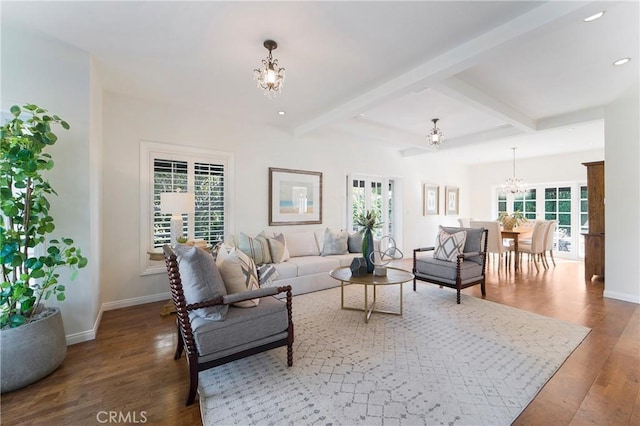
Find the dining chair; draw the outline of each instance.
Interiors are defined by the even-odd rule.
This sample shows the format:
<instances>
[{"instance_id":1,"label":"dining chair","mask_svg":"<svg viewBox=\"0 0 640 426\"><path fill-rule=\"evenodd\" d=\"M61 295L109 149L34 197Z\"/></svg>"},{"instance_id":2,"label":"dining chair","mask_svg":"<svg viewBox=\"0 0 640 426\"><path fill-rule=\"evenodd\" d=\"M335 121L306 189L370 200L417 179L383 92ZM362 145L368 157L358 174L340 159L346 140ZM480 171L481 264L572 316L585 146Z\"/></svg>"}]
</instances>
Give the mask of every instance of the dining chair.
<instances>
[{"instance_id":1,"label":"dining chair","mask_svg":"<svg viewBox=\"0 0 640 426\"><path fill-rule=\"evenodd\" d=\"M487 253L491 254L494 260L497 254L498 260L498 272L501 269L504 256L505 266L505 270L508 265L506 257L509 251L508 247L504 245L503 239L501 233L500 223L497 221L478 221L470 220L470 228L484 228L488 230Z\"/></svg>"},{"instance_id":2,"label":"dining chair","mask_svg":"<svg viewBox=\"0 0 640 426\"><path fill-rule=\"evenodd\" d=\"M543 260L549 267L549 264L546 256L547 252L548 252L555 268L556 265L553 253L554 247L554 240L558 222L557 220L551 220L549 222L547 231L545 239L545 249L543 253Z\"/></svg>"},{"instance_id":3,"label":"dining chair","mask_svg":"<svg viewBox=\"0 0 640 426\"><path fill-rule=\"evenodd\" d=\"M548 269L543 259L543 255L546 247L545 245L547 232L550 222L548 221L536 221L533 227L530 241L526 240L519 242L519 250L520 256L524 253L528 253L530 261L532 258L537 271L540 270L538 262L542 262L544 268ZM516 259L519 263L522 259Z\"/></svg>"},{"instance_id":4,"label":"dining chair","mask_svg":"<svg viewBox=\"0 0 640 426\"><path fill-rule=\"evenodd\" d=\"M470 221L474 220L470 218L458 218L458 222L460 227L465 228L469 228L470 226Z\"/></svg>"}]
</instances>

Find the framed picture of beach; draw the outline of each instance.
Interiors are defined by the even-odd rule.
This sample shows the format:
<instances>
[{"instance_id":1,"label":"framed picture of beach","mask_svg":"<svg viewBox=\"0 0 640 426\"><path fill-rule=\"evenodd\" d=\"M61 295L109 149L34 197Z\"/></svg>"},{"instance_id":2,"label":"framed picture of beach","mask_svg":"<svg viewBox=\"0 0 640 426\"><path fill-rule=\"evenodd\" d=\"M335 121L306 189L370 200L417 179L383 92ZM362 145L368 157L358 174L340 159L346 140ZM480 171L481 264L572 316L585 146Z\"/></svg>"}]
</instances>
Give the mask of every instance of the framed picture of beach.
<instances>
[{"instance_id":1,"label":"framed picture of beach","mask_svg":"<svg viewBox=\"0 0 640 426\"><path fill-rule=\"evenodd\" d=\"M269 226L285 225L322 224L322 172L317 172L276 168L269 168Z\"/></svg>"}]
</instances>

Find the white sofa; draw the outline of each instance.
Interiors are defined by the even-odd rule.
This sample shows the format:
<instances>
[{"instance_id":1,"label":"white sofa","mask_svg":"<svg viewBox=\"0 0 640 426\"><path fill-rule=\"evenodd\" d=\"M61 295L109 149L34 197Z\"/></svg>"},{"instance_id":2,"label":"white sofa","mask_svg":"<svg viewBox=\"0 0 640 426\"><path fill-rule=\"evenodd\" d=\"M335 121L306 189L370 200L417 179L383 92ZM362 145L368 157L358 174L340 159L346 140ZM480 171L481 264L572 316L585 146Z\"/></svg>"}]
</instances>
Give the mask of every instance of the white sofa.
<instances>
[{"instance_id":1,"label":"white sofa","mask_svg":"<svg viewBox=\"0 0 640 426\"><path fill-rule=\"evenodd\" d=\"M355 257L361 257L362 253L356 251L361 249L361 238L359 234L340 230L334 230L328 229L313 231L283 232L287 253L282 261L269 262L277 270L276 278L267 285L274 286L291 285L293 294L297 295L339 286L340 282L330 277L328 272L340 266L349 266ZM245 234L240 234L234 243L237 247L260 263L261 255L255 249L260 244L253 241L261 236L269 238L270 244L278 234L262 234L255 237L250 237ZM248 243L254 242L254 251L247 247ZM326 245L324 236L328 236Z\"/></svg>"}]
</instances>

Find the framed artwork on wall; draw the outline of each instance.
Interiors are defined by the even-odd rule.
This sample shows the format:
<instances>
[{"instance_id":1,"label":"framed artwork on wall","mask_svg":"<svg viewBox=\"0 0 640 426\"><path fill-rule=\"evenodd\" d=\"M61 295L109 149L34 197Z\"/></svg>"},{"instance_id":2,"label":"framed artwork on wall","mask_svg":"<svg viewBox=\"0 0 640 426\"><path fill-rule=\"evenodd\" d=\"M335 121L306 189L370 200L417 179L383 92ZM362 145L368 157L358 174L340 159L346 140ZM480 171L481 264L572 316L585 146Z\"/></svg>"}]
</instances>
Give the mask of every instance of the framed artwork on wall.
<instances>
[{"instance_id":1,"label":"framed artwork on wall","mask_svg":"<svg viewBox=\"0 0 640 426\"><path fill-rule=\"evenodd\" d=\"M423 186L423 216L432 215L437 215L439 212L439 186L431 184L425 183Z\"/></svg>"},{"instance_id":2,"label":"framed artwork on wall","mask_svg":"<svg viewBox=\"0 0 640 426\"><path fill-rule=\"evenodd\" d=\"M459 188L455 187L447 186L445 190L446 195L445 200L446 200L445 213L447 215L457 215L459 212Z\"/></svg>"},{"instance_id":3,"label":"framed artwork on wall","mask_svg":"<svg viewBox=\"0 0 640 426\"><path fill-rule=\"evenodd\" d=\"M309 171L275 168L269 168L269 226L285 225L322 224L322 173Z\"/></svg>"}]
</instances>

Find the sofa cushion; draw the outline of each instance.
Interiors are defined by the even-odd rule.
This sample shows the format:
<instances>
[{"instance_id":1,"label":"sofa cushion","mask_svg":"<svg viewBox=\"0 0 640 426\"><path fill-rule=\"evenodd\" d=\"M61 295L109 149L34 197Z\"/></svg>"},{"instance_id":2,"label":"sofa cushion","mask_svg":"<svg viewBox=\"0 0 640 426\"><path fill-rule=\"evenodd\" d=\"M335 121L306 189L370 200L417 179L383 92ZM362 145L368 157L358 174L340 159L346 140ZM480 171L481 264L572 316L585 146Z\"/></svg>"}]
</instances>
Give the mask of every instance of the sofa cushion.
<instances>
[{"instance_id":1,"label":"sofa cushion","mask_svg":"<svg viewBox=\"0 0 640 426\"><path fill-rule=\"evenodd\" d=\"M297 276L311 275L319 273L330 272L331 270L340 266L340 264L338 260L331 257L309 256L304 256L300 257L293 257L286 262L297 266L298 270Z\"/></svg>"},{"instance_id":2,"label":"sofa cushion","mask_svg":"<svg viewBox=\"0 0 640 426\"><path fill-rule=\"evenodd\" d=\"M478 252L482 251L482 241L483 233L485 228L470 228L448 227L440 227L444 230L449 233L453 233L464 230L467 234L463 252L465 253L474 252ZM465 259L476 263L482 265L484 259L480 256L473 256Z\"/></svg>"},{"instance_id":3,"label":"sofa cushion","mask_svg":"<svg viewBox=\"0 0 640 426\"><path fill-rule=\"evenodd\" d=\"M335 255L339 255L348 253L348 232L345 230L332 230L328 228L324 231L323 245L321 256Z\"/></svg>"},{"instance_id":4,"label":"sofa cushion","mask_svg":"<svg viewBox=\"0 0 640 426\"><path fill-rule=\"evenodd\" d=\"M416 273L424 277L431 278L455 284L456 276L457 263L437 259L427 256L416 259ZM479 265L474 262L463 262L461 265L461 280L463 284L482 277L482 265Z\"/></svg>"},{"instance_id":5,"label":"sofa cushion","mask_svg":"<svg viewBox=\"0 0 640 426\"><path fill-rule=\"evenodd\" d=\"M353 232L355 233L350 233L348 237L348 251L351 253L361 253L362 251L362 240L363 236L362 233L358 232Z\"/></svg>"},{"instance_id":6,"label":"sofa cushion","mask_svg":"<svg viewBox=\"0 0 640 426\"><path fill-rule=\"evenodd\" d=\"M223 279L211 254L199 248L192 246L178 244L175 248L176 255L179 267L185 299L187 304L191 304L214 299L226 295L227 293ZM197 316L215 321L220 321L224 320L228 309L228 305L222 305L197 309L194 312Z\"/></svg>"},{"instance_id":7,"label":"sofa cushion","mask_svg":"<svg viewBox=\"0 0 640 426\"><path fill-rule=\"evenodd\" d=\"M285 237L287 248L291 257L312 256L319 256L320 253L317 242L313 231L307 231L305 232L297 232L287 233Z\"/></svg>"},{"instance_id":8,"label":"sofa cushion","mask_svg":"<svg viewBox=\"0 0 640 426\"><path fill-rule=\"evenodd\" d=\"M296 264L288 262L277 263L279 264L273 264L278 274L278 281L280 281L289 278L294 278L298 276L298 268Z\"/></svg>"},{"instance_id":9,"label":"sofa cushion","mask_svg":"<svg viewBox=\"0 0 640 426\"><path fill-rule=\"evenodd\" d=\"M253 259L257 266L258 265L272 263L268 241L266 236L263 231L255 237L251 237L248 235L241 232L238 238L238 243L237 247L244 253Z\"/></svg>"},{"instance_id":10,"label":"sofa cushion","mask_svg":"<svg viewBox=\"0 0 640 426\"><path fill-rule=\"evenodd\" d=\"M457 262L457 256L463 253L463 249L466 241L466 231L460 231L452 233L445 232L441 227L436 239L435 250L433 256L436 259L452 262Z\"/></svg>"},{"instance_id":11,"label":"sofa cushion","mask_svg":"<svg viewBox=\"0 0 640 426\"><path fill-rule=\"evenodd\" d=\"M335 255L330 256L331 259L336 259L339 263L340 266L350 266L354 258L358 257L362 257L362 253L347 253L349 254Z\"/></svg>"},{"instance_id":12,"label":"sofa cushion","mask_svg":"<svg viewBox=\"0 0 640 426\"><path fill-rule=\"evenodd\" d=\"M267 239L272 260L273 263L279 263L284 262L290 258L290 255L286 245L286 241L285 237L281 232L272 236L268 236Z\"/></svg>"},{"instance_id":13,"label":"sofa cushion","mask_svg":"<svg viewBox=\"0 0 640 426\"><path fill-rule=\"evenodd\" d=\"M259 305L253 309L248 310L230 306L225 320L217 322L191 316L192 322L192 328L199 355L205 356L219 352L223 353L228 349L257 341L271 335L276 335L288 329L288 315L285 303L273 297L264 297ZM242 321L242 326L237 325Z\"/></svg>"},{"instance_id":14,"label":"sofa cushion","mask_svg":"<svg viewBox=\"0 0 640 426\"><path fill-rule=\"evenodd\" d=\"M216 262L222 276L228 294L234 294L260 288L255 264L252 259L240 250L236 248L225 245L218 252ZM250 300L238 302L234 305L240 307L256 307L261 299L252 299Z\"/></svg>"}]
</instances>

